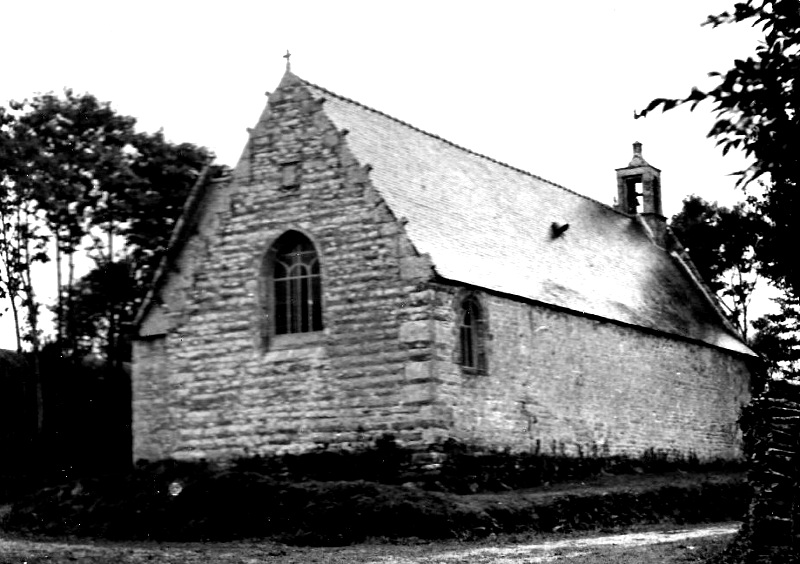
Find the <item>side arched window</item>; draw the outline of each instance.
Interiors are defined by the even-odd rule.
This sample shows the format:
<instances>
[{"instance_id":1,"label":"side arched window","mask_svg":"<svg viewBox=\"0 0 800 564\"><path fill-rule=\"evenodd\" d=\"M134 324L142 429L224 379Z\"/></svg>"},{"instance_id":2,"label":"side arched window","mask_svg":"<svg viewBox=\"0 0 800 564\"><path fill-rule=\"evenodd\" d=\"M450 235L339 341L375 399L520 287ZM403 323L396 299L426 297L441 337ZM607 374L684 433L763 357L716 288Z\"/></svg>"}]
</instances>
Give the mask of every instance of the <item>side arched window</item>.
<instances>
[{"instance_id":1,"label":"side arched window","mask_svg":"<svg viewBox=\"0 0 800 564\"><path fill-rule=\"evenodd\" d=\"M316 251L310 240L299 232L289 231L280 237L273 246L270 253L272 264L271 270L273 327L276 335L318 331L322 329L322 301L320 267Z\"/></svg>"},{"instance_id":2,"label":"side arched window","mask_svg":"<svg viewBox=\"0 0 800 564\"><path fill-rule=\"evenodd\" d=\"M483 313L479 303L475 297L471 296L466 298L461 302L459 310L459 362L462 367L470 371L478 372L486 370L486 360L484 342L484 324Z\"/></svg>"}]
</instances>

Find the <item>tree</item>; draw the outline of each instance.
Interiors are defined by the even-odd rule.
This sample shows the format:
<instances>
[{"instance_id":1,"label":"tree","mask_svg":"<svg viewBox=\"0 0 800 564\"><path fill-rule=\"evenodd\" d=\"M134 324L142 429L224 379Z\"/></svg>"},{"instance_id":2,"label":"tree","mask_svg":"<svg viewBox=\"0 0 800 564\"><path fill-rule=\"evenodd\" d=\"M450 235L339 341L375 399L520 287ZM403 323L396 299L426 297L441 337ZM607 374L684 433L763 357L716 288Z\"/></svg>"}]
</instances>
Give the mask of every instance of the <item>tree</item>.
<instances>
[{"instance_id":1,"label":"tree","mask_svg":"<svg viewBox=\"0 0 800 564\"><path fill-rule=\"evenodd\" d=\"M767 365L767 369L770 374L781 374L796 378L800 370L800 303L786 298L779 298L778 301L781 307L779 313L769 314L755 321L753 325L756 330L752 345L763 357Z\"/></svg>"},{"instance_id":2,"label":"tree","mask_svg":"<svg viewBox=\"0 0 800 564\"><path fill-rule=\"evenodd\" d=\"M117 114L107 102L102 103L90 94L76 95L71 89L66 89L61 97L49 92L21 102L10 103L15 112L14 128L18 137L32 139L36 155L20 170L15 182L28 184L30 196L55 239L56 281L58 290L57 317L57 341L65 341L64 328L69 310L68 298L74 279L74 256L86 236L95 225L92 218L108 201L119 185L128 182L131 176L128 165L131 142L134 132L135 119ZM68 271L66 284L64 284L62 258L66 259Z\"/></svg>"},{"instance_id":3,"label":"tree","mask_svg":"<svg viewBox=\"0 0 800 564\"><path fill-rule=\"evenodd\" d=\"M800 297L800 255L795 251L793 242L800 240L800 193L800 151L797 146L800 135L800 84L797 79L800 75L800 11L795 0L747 0L735 4L733 10L710 16L704 25L718 26L729 23L748 22L763 29L764 36L754 55L744 60L735 60L731 69L724 73L712 72L710 76L719 79L715 87L707 91L695 88L683 99L655 99L636 117L641 117L660 107L665 111L689 103L693 109L701 102L711 102L717 119L708 136L714 138L724 154L731 150L741 150L752 161L748 168L737 173L740 187L756 181L762 184L764 193L757 203L759 210L768 220L770 228L765 234L765 244L760 246L757 257L763 265L763 272L780 288Z\"/></svg>"},{"instance_id":4,"label":"tree","mask_svg":"<svg viewBox=\"0 0 800 564\"><path fill-rule=\"evenodd\" d=\"M173 144L166 141L161 131L154 134L139 134L135 140L136 158L130 167L139 183L127 190L121 198L125 206L125 222L119 228L119 234L124 238L133 276L139 288L145 286L150 280L162 254L166 251L174 225L181 213L188 194L197 181L205 167L209 167L207 176L209 180L228 173L227 167L210 164L213 156L207 151L189 143Z\"/></svg>"},{"instance_id":5,"label":"tree","mask_svg":"<svg viewBox=\"0 0 800 564\"><path fill-rule=\"evenodd\" d=\"M739 203L732 208L722 207L715 203L708 203L699 196L693 195L684 199L682 210L671 219L670 224L673 231L688 250L691 259L709 288L718 294L724 303L729 306L732 321L738 326L743 335L747 339L750 324L749 305L758 280L760 264L757 259L768 225L752 203Z\"/></svg>"},{"instance_id":6,"label":"tree","mask_svg":"<svg viewBox=\"0 0 800 564\"><path fill-rule=\"evenodd\" d=\"M90 94L77 95L67 88L61 96L50 93L0 108L0 297L9 301L17 330L19 350L24 339L30 342L33 388L35 395L35 439L31 459L42 463L52 451L49 445L68 425L57 400L81 381L76 374L85 374L89 355L105 357L100 363L112 387L105 386L100 405L112 404L123 414L130 401L118 393L127 384L119 364L130 357L129 339L124 329L140 303L188 195L203 171L222 172L220 167L209 167L213 155L201 146L169 143L161 132L150 134L135 131L136 119L120 114ZM41 305L36 296L32 265L49 259L48 252L56 255L58 299L55 309L58 329L56 343L44 343L39 321ZM95 261L95 268L76 282L74 266L77 253L84 253Z\"/></svg>"},{"instance_id":7,"label":"tree","mask_svg":"<svg viewBox=\"0 0 800 564\"><path fill-rule=\"evenodd\" d=\"M35 168L31 166L38 154L35 139L14 119L14 115L5 109L0 107L0 279L3 294L9 299L14 317L18 351L22 349L22 341L27 340L31 345L34 356L32 364L37 436L41 436L44 415L41 376L39 369L38 356L41 346L41 333L39 323L40 306L35 294L32 271L33 265L38 262L46 262L49 258L46 252L49 236L43 232L32 191L32 179L36 174ZM27 330L23 334L18 306L22 308L27 322ZM20 109L12 105L12 111Z\"/></svg>"},{"instance_id":8,"label":"tree","mask_svg":"<svg viewBox=\"0 0 800 564\"><path fill-rule=\"evenodd\" d=\"M69 290L70 294L68 302L72 311L65 324L65 332L74 344L73 356L80 358L92 355L121 361L130 360L129 342L122 330L125 323L132 320L141 290L137 287L131 272L130 259L124 259L117 261L106 261L98 264L88 273L79 279Z\"/></svg>"},{"instance_id":9,"label":"tree","mask_svg":"<svg viewBox=\"0 0 800 564\"><path fill-rule=\"evenodd\" d=\"M738 185L745 187L756 181L764 188L756 203L768 226L761 244L755 249L761 272L786 294L781 314L755 323L758 333L753 342L775 366L786 365L787 358L797 354L798 310L795 306L800 302L800 258L794 247L800 236L800 152L797 147L800 136L800 13L797 0L745 0L735 4L733 10L710 16L705 23L714 27L728 23L749 22L763 30L764 36L754 55L744 60L736 60L727 72L710 74L719 81L708 92L695 88L683 99L655 99L638 115L642 116L659 107L665 111L688 102L693 110L700 102L711 101L717 119L707 136L714 138L723 151L740 150L750 159L750 167L738 173ZM721 559L733 562L755 561L759 559L763 541L754 531L762 528L760 516L751 511L748 521L732 547ZM753 469L758 469L759 460L752 458L756 442L764 439L748 431L747 436ZM754 491L774 491L774 479L764 477ZM754 403L751 412L758 418L770 417L761 403ZM796 561L796 554L778 554L771 549L771 560ZM794 553L794 539L790 539L788 553Z\"/></svg>"},{"instance_id":10,"label":"tree","mask_svg":"<svg viewBox=\"0 0 800 564\"><path fill-rule=\"evenodd\" d=\"M67 354L86 349L85 339L104 342L103 349L109 359L117 355L117 343L122 340L121 325L130 318L132 309L141 299L157 262L165 249L172 229L189 191L213 156L207 149L187 143L174 144L167 141L161 131L153 134L135 132L135 118L117 113L108 102L101 102L89 94L78 95L67 88L62 95L48 93L20 102L11 102L8 109L0 109L4 134L1 143L0 164L4 163L4 185L16 199L16 207L30 212L25 217L42 221L54 240L59 301L55 306L59 347ZM88 255L95 261L95 269L75 287L74 257L88 241ZM66 284L62 275L63 262L67 267ZM123 288L129 293L125 295L118 291ZM88 291L103 295L90 296Z\"/></svg>"},{"instance_id":11,"label":"tree","mask_svg":"<svg viewBox=\"0 0 800 564\"><path fill-rule=\"evenodd\" d=\"M167 248L174 226L183 210L183 206L191 189L200 177L201 169L207 168L206 181L227 173L227 167L207 165L208 154L191 144L174 145L165 141L161 132L153 135L144 135L138 140L137 157L131 167L138 182L128 188L121 197L118 212L116 233L121 237L123 246L121 259L111 260L111 255L96 255L96 267L77 282L71 290L69 302L71 310L66 331L74 341L77 353L102 353L110 360L123 361L130 359L130 342L123 329L134 319L138 307L144 298L154 273Z\"/></svg>"}]
</instances>

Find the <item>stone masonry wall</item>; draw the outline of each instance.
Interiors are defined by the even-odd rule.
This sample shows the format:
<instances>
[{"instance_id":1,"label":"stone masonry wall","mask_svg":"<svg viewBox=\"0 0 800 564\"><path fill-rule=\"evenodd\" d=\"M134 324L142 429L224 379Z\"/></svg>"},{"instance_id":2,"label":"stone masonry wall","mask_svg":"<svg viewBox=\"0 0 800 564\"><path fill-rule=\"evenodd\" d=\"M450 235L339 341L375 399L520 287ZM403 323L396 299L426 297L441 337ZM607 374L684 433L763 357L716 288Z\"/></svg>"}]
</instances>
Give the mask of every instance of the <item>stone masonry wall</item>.
<instances>
[{"instance_id":1,"label":"stone masonry wall","mask_svg":"<svg viewBox=\"0 0 800 564\"><path fill-rule=\"evenodd\" d=\"M736 421L740 406L748 400L748 371L742 360L712 348L479 292L486 319L488 370L483 374L464 374L457 364L456 295L465 291L433 282L430 260L418 254L404 234L402 217L396 219L370 183L369 164L356 162L347 147L346 131L338 131L324 114L324 100L314 100L302 83L288 73L256 126L231 181L211 184L198 211L196 224L140 329L141 340L134 342L133 401L134 458L222 458L252 454L303 450L322 444L349 445L369 443L389 432L405 445L421 446L452 437L472 443L529 450L608 448L611 453L638 454L648 448L693 452L702 457L738 455L739 443ZM305 334L271 336L264 306L272 288L264 270L264 258L273 241L290 229L301 232L315 244L321 266L324 330Z\"/></svg>"},{"instance_id":2,"label":"stone masonry wall","mask_svg":"<svg viewBox=\"0 0 800 564\"><path fill-rule=\"evenodd\" d=\"M439 401L452 407L453 436L467 442L546 452L561 451L590 454L594 451L637 455L650 448L686 454L693 453L702 458L739 456L741 451L737 421L742 406L749 400L749 371L743 360L717 349L562 312L485 293L478 294L486 319L487 373L467 376L454 362L458 340L453 313L459 290L443 286L439 291L436 310L437 356L437 376L442 382Z\"/></svg>"},{"instance_id":3,"label":"stone masonry wall","mask_svg":"<svg viewBox=\"0 0 800 564\"><path fill-rule=\"evenodd\" d=\"M134 394L134 458L208 458L305 449L319 445L370 442L384 433L392 433L404 444L431 442L443 434L430 371L431 337L429 318L433 293L424 289L424 280L433 274L425 256L418 256L403 234L401 225L370 186L367 163L356 163L347 149L345 132L337 131L323 113L324 101L313 100L303 85L287 75L256 127L231 183L213 186L205 199L196 230L180 255L159 297L163 304L153 308L141 327L163 327L162 335L135 343ZM270 336L262 308L272 286L263 277L263 257L274 240L289 229L300 231L314 243L321 263L324 331L295 335ZM298 163L299 186L283 187L284 163Z\"/></svg>"},{"instance_id":4,"label":"stone masonry wall","mask_svg":"<svg viewBox=\"0 0 800 564\"><path fill-rule=\"evenodd\" d=\"M176 431L169 404L170 390L169 379L166 373L167 360L165 352L165 338L149 338L135 341L133 348L133 364L135 377L132 378L133 416L134 423L133 444L135 459L158 459L174 444Z\"/></svg>"}]
</instances>

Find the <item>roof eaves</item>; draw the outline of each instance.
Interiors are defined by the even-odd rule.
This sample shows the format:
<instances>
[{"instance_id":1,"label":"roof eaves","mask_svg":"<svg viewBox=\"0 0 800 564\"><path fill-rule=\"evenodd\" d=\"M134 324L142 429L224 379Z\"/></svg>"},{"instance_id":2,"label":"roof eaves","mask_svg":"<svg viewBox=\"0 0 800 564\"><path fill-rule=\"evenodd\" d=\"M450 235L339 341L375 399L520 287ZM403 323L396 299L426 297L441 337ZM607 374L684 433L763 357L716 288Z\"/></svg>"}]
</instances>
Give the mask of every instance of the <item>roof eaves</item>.
<instances>
[{"instance_id":1,"label":"roof eaves","mask_svg":"<svg viewBox=\"0 0 800 564\"><path fill-rule=\"evenodd\" d=\"M521 296L485 287L478 286L447 278L437 274L435 280L440 283L450 285L468 286L501 297L521 302L537 305L577 316L609 323L620 326L636 329L650 334L661 335L676 339L701 345L747 357L760 357L748 347L744 347L747 352L728 348L700 339L679 333L638 324L560 305L549 302ZM734 331L735 335L739 333Z\"/></svg>"},{"instance_id":2,"label":"roof eaves","mask_svg":"<svg viewBox=\"0 0 800 564\"><path fill-rule=\"evenodd\" d=\"M208 173L213 163L208 162L201 172L197 180L193 186L184 204L182 212L174 227L166 250L160 260L147 293L140 306L132 323L133 327L138 328L152 305L158 291L163 283L171 263L180 251L189 236L195 214L204 195L208 184L207 179ZM225 178L215 179L216 182L221 182Z\"/></svg>"},{"instance_id":3,"label":"roof eaves","mask_svg":"<svg viewBox=\"0 0 800 564\"><path fill-rule=\"evenodd\" d=\"M725 313L716 297L703 281L699 273L689 257L681 252L673 251L669 252L670 256L678 263L699 290L704 297L715 312L723 326L734 336L746 346L754 356L760 356L750 349L740 331L731 322Z\"/></svg>"}]
</instances>

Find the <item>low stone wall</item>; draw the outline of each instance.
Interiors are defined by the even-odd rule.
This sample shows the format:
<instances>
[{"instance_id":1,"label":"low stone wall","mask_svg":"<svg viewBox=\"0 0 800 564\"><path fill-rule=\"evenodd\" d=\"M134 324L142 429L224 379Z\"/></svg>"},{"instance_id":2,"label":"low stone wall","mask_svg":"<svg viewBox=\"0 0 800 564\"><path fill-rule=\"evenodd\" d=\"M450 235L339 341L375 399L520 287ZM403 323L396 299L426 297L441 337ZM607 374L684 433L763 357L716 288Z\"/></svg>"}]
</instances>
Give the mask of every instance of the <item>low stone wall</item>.
<instances>
[{"instance_id":1,"label":"low stone wall","mask_svg":"<svg viewBox=\"0 0 800 564\"><path fill-rule=\"evenodd\" d=\"M739 536L728 551L725 562L769 564L797 562L800 543L800 465L800 381L771 381L765 392L755 398L745 411L742 420L746 451L750 465L748 478L752 489L752 497L746 522Z\"/></svg>"}]
</instances>

